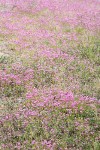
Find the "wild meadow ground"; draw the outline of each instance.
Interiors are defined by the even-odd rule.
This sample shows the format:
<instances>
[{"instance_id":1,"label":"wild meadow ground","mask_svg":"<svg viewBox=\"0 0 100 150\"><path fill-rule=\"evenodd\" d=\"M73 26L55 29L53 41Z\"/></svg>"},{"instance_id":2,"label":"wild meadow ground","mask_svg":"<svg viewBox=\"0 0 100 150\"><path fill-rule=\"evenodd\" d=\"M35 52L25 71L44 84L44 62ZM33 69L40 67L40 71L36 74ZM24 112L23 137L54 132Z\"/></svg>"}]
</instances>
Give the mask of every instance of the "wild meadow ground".
<instances>
[{"instance_id":1,"label":"wild meadow ground","mask_svg":"<svg viewBox=\"0 0 100 150\"><path fill-rule=\"evenodd\" d=\"M0 3L0 149L3 150L100 150L100 2L96 0L24 0L15 1L13 0L1 0Z\"/></svg>"}]
</instances>

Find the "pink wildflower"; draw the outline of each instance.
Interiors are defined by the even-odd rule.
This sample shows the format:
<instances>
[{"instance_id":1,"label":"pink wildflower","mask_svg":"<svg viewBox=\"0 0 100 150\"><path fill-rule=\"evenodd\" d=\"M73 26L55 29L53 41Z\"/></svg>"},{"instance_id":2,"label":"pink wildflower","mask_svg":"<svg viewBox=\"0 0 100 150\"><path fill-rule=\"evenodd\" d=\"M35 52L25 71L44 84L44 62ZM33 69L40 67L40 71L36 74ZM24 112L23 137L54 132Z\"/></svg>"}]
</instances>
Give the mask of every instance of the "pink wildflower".
<instances>
[{"instance_id":1,"label":"pink wildflower","mask_svg":"<svg viewBox=\"0 0 100 150\"><path fill-rule=\"evenodd\" d=\"M74 96L72 92L68 92L64 95L66 95L65 101L68 102L69 101L73 101L74 100Z\"/></svg>"}]
</instances>

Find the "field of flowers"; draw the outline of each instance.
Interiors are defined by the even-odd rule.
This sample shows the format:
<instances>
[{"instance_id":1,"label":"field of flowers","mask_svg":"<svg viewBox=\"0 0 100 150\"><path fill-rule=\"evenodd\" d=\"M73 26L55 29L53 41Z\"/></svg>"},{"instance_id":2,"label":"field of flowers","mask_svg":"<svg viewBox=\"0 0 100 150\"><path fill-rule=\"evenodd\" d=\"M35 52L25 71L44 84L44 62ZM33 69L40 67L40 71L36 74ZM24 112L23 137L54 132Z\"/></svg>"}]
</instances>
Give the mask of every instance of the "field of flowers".
<instances>
[{"instance_id":1,"label":"field of flowers","mask_svg":"<svg viewBox=\"0 0 100 150\"><path fill-rule=\"evenodd\" d=\"M100 150L100 2L97 0L0 0L0 150Z\"/></svg>"}]
</instances>

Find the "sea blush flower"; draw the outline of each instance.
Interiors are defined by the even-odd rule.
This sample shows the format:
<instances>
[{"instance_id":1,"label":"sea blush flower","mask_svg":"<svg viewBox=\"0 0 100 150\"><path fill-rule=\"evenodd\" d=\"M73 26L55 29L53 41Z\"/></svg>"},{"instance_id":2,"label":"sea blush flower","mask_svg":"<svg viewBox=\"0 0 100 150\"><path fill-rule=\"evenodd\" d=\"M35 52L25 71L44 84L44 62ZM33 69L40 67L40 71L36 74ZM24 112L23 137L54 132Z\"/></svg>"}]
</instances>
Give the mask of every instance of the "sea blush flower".
<instances>
[{"instance_id":1,"label":"sea blush flower","mask_svg":"<svg viewBox=\"0 0 100 150\"><path fill-rule=\"evenodd\" d=\"M76 105L77 107L77 102L75 100L74 102L72 102L71 106L73 109Z\"/></svg>"},{"instance_id":2,"label":"sea blush flower","mask_svg":"<svg viewBox=\"0 0 100 150\"><path fill-rule=\"evenodd\" d=\"M35 144L35 140L33 140L32 143L33 146Z\"/></svg>"},{"instance_id":3,"label":"sea blush flower","mask_svg":"<svg viewBox=\"0 0 100 150\"><path fill-rule=\"evenodd\" d=\"M66 102L73 101L74 100L74 96L72 92L68 92L64 95L66 96L65 99Z\"/></svg>"}]
</instances>

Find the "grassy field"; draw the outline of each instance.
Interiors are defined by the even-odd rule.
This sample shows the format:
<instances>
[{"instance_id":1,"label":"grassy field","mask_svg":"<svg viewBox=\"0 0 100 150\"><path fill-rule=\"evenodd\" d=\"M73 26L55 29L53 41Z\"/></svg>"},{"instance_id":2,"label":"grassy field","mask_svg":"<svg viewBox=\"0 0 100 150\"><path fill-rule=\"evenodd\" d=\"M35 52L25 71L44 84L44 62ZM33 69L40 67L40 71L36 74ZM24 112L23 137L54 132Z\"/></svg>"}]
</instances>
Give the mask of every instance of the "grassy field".
<instances>
[{"instance_id":1,"label":"grassy field","mask_svg":"<svg viewBox=\"0 0 100 150\"><path fill-rule=\"evenodd\" d=\"M1 0L0 3L0 150L100 150L100 3L96 0L57 0L36 0L21 0L17 1L11 0Z\"/></svg>"}]
</instances>

